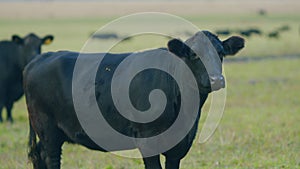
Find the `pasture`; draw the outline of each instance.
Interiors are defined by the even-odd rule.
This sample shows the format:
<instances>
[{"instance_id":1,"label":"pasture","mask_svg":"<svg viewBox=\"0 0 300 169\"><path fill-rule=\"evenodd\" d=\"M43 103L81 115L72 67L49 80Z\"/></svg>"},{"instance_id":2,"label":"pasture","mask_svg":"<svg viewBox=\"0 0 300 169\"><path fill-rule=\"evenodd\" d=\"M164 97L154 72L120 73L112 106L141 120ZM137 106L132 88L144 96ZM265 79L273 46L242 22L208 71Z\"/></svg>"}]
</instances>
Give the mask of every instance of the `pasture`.
<instances>
[{"instance_id":1,"label":"pasture","mask_svg":"<svg viewBox=\"0 0 300 169\"><path fill-rule=\"evenodd\" d=\"M199 144L196 139L189 153L183 160L181 166L186 169L233 168L247 169L258 168L272 168L276 169L283 168L300 168L300 80L300 13L282 13L274 11L262 17L256 13L239 13L217 14L202 13L201 15L189 14L181 16L196 25L201 29L213 31L219 28L244 29L250 27L258 27L264 32L268 32L283 25L289 25L291 30L281 33L279 39L274 39L263 36L253 36L246 39L246 47L242 52L225 62L224 70L226 74L227 84L227 97L224 115L217 130L207 143ZM53 44L43 47L43 51L71 50L79 51L91 33L118 16L92 17L86 17L20 18L0 18L0 39L10 39L11 35L16 33L23 36L31 31L41 36L52 33L55 37ZM15 104L13 111L15 124L6 123L0 124L0 169L27 168L32 168L27 158L28 124L26 105L24 97ZM138 169L143 168L142 160L125 158L108 153L95 152L76 145L65 144L63 148L62 169L72 168L89 169L95 168L112 169ZM153 47L166 47L167 39L150 36L144 36L125 41L113 51L129 51ZM206 101L199 126L201 127L206 116L210 100ZM221 39L227 38L220 35Z\"/></svg>"}]
</instances>

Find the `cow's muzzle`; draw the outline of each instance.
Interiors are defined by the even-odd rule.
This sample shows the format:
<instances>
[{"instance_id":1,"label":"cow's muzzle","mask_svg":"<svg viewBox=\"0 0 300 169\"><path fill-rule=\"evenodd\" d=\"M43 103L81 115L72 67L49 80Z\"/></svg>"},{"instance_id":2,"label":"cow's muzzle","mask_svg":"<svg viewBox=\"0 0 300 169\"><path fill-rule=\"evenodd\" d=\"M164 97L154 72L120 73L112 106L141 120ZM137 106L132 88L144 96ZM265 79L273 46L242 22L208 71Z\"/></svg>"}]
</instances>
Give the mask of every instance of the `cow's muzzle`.
<instances>
[{"instance_id":1,"label":"cow's muzzle","mask_svg":"<svg viewBox=\"0 0 300 169\"><path fill-rule=\"evenodd\" d=\"M210 80L211 88L212 91L216 91L220 89L225 87L225 77L224 79L223 75L219 75L217 76L210 76Z\"/></svg>"}]
</instances>

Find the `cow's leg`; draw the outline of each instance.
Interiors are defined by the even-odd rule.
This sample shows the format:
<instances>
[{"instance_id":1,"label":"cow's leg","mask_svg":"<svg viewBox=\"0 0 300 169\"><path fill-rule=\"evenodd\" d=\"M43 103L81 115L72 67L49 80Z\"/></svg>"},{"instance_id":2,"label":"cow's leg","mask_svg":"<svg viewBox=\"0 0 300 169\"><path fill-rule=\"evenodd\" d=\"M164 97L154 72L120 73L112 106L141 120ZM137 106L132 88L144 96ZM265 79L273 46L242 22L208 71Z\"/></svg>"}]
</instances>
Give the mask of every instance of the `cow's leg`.
<instances>
[{"instance_id":1,"label":"cow's leg","mask_svg":"<svg viewBox=\"0 0 300 169\"><path fill-rule=\"evenodd\" d=\"M40 163L41 165L45 164L46 168L47 169L60 169L60 164L62 148L61 148L64 142L65 137L62 131L55 126L54 127L55 121L51 119L53 118L46 118L42 119L40 118L39 122L43 122L44 123L39 123L38 126L37 133L40 139L40 144L39 142L40 148L39 147L40 153L40 158L42 162ZM49 120L47 122L43 121L45 120Z\"/></svg>"},{"instance_id":2,"label":"cow's leg","mask_svg":"<svg viewBox=\"0 0 300 169\"><path fill-rule=\"evenodd\" d=\"M12 114L13 102L6 104L7 116L7 121L11 122L12 124L13 122Z\"/></svg>"},{"instance_id":3,"label":"cow's leg","mask_svg":"<svg viewBox=\"0 0 300 169\"><path fill-rule=\"evenodd\" d=\"M145 158L143 158L143 159L145 167L145 169L162 169L160 162L160 158L159 155L154 156Z\"/></svg>"},{"instance_id":4,"label":"cow's leg","mask_svg":"<svg viewBox=\"0 0 300 169\"><path fill-rule=\"evenodd\" d=\"M0 102L0 123L4 122L3 121L2 116L2 112L3 106Z\"/></svg>"},{"instance_id":5,"label":"cow's leg","mask_svg":"<svg viewBox=\"0 0 300 169\"><path fill-rule=\"evenodd\" d=\"M50 143L48 142L47 141L45 145L45 142L39 141L36 148L34 152L31 152L30 157L33 164L33 168L36 169L60 169L61 152L61 148L62 144L58 144L59 142Z\"/></svg>"},{"instance_id":6,"label":"cow's leg","mask_svg":"<svg viewBox=\"0 0 300 169\"><path fill-rule=\"evenodd\" d=\"M39 141L37 145L32 149L31 150L28 155L29 155L29 157L33 165L33 168L36 169L47 169L45 161L45 151L43 147L41 142Z\"/></svg>"},{"instance_id":7,"label":"cow's leg","mask_svg":"<svg viewBox=\"0 0 300 169\"><path fill-rule=\"evenodd\" d=\"M2 90L6 88L2 86L1 81L0 83L0 123L3 122L2 114L2 110L4 106L5 102L6 98L5 100L6 92L6 91Z\"/></svg>"},{"instance_id":8,"label":"cow's leg","mask_svg":"<svg viewBox=\"0 0 300 169\"><path fill-rule=\"evenodd\" d=\"M44 156L45 161L47 168L48 169L60 169L60 166L62 147L64 141L63 138L63 134L59 129L55 128L49 128L48 131L46 131L44 132L48 134L44 134L46 135L41 139L43 145L43 149L45 153L45 154L41 156Z\"/></svg>"},{"instance_id":9,"label":"cow's leg","mask_svg":"<svg viewBox=\"0 0 300 169\"><path fill-rule=\"evenodd\" d=\"M180 164L180 160L182 159L174 159L166 157L165 168L166 169L179 169Z\"/></svg>"},{"instance_id":10,"label":"cow's leg","mask_svg":"<svg viewBox=\"0 0 300 169\"><path fill-rule=\"evenodd\" d=\"M46 156L45 161L47 168L48 169L60 169L60 164L61 166L60 160L61 162L61 154L62 150L61 148L62 144L58 144L54 145L55 144L49 145L48 143L47 148L45 148Z\"/></svg>"}]
</instances>

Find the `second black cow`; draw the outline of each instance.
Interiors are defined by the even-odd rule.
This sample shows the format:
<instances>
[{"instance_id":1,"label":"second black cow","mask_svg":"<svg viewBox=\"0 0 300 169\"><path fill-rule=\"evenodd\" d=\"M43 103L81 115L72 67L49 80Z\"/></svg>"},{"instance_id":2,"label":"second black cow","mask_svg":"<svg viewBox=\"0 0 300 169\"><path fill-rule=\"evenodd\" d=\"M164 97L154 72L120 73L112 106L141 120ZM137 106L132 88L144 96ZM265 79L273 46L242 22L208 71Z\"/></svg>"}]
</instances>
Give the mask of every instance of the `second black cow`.
<instances>
[{"instance_id":1,"label":"second black cow","mask_svg":"<svg viewBox=\"0 0 300 169\"><path fill-rule=\"evenodd\" d=\"M45 44L50 44L53 39L52 35L45 36L44 38L40 38L34 34L32 32L23 38L13 34L11 41L1 41L0 44L0 122L3 122L2 115L2 110L4 106L7 111L7 120L13 123L13 119L11 113L13 107L13 103L19 99L20 99L23 94L22 76L22 72L25 66L37 55L41 53L41 46Z\"/></svg>"}]
</instances>

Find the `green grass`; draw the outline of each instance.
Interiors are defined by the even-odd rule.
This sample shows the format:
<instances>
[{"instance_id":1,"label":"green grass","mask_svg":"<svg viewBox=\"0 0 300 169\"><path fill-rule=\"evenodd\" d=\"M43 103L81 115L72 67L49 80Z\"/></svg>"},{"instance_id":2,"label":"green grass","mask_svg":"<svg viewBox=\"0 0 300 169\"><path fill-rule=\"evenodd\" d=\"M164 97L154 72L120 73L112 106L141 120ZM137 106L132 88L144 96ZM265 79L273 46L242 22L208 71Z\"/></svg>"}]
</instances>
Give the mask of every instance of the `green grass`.
<instances>
[{"instance_id":1,"label":"green grass","mask_svg":"<svg viewBox=\"0 0 300 169\"><path fill-rule=\"evenodd\" d=\"M263 17L252 14L247 15L245 14L235 15L231 14L222 16L218 15L190 16L183 16L183 18L191 22L202 30L208 30L212 31L224 28L229 28L234 30L243 29L250 27L255 27L260 28L263 32L267 33L275 29L284 25L288 25L292 28L290 31L282 33L279 39L270 39L264 36L254 36L250 38L246 38L246 48L238 55L243 56L260 56L277 55L296 54L300 53L299 43L300 45L300 24L299 26L300 15L291 14L289 15L268 15ZM90 34L116 18L115 16L110 18L93 18L63 19L34 19L30 20L22 19L10 20L0 19L0 39L10 39L12 34L19 34L23 36L30 32L34 32L41 36L48 34L54 34L56 40L50 46L44 47L44 51L53 50L72 50L79 51L87 40ZM157 35L156 37L149 40L141 39L148 43L141 43L139 39L121 43L126 47L120 47L120 51L146 48L154 44L156 46L166 46L166 40L161 40ZM225 39L227 37L221 37L221 39Z\"/></svg>"},{"instance_id":2,"label":"green grass","mask_svg":"<svg viewBox=\"0 0 300 169\"><path fill-rule=\"evenodd\" d=\"M300 76L299 71L300 59L284 59L266 60L258 62L236 63L225 63L225 68L227 83L227 98L225 112L219 127L211 139L204 144L199 144L196 140L190 152L182 161L181 168L188 169L236 168L243 169L257 169L272 168L276 169L287 168L293 169L300 168L300 108L299 104L300 92ZM249 15L231 16L224 16L203 16L199 17L187 16L186 18L201 28L212 30L229 27L236 29L241 29L250 26L255 26L267 31L285 24L291 25L291 31L283 33L281 38L277 40L260 37L253 37L246 40L246 48L237 57L251 56L258 56L300 54L299 15L280 15L261 17ZM56 39L52 44L43 48L44 51L69 50L79 51L90 34L113 18L92 18L88 19L81 18L77 19L16 20L0 20L0 39L8 39L11 35L16 33L23 35L29 32L35 32L39 35L54 34ZM28 122L24 97L15 104L13 112L15 120L14 124L5 123L0 125L0 169L31 168L31 164L27 162L27 154ZM67 169L71 168L90 169L94 168L113 169L139 169L143 168L142 160L124 158L108 153L95 152L76 145L64 144L63 149L62 168ZM159 46L165 46L167 40L156 36L135 37L132 41L125 42L116 47L115 51L127 51ZM201 122L201 127L208 108L209 101L207 101Z\"/></svg>"}]
</instances>

